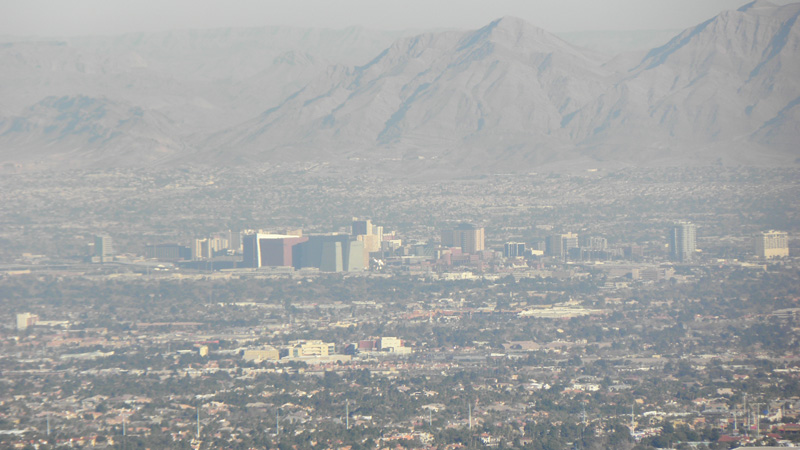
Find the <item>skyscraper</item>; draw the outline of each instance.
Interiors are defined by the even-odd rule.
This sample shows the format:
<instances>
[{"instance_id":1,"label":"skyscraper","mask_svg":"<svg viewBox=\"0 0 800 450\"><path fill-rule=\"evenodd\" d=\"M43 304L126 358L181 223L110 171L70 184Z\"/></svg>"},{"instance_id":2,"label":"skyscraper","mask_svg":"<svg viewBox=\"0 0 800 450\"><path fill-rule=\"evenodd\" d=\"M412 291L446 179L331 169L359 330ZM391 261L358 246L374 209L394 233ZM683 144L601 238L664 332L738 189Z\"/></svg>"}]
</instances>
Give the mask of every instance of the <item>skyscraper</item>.
<instances>
[{"instance_id":1,"label":"skyscraper","mask_svg":"<svg viewBox=\"0 0 800 450\"><path fill-rule=\"evenodd\" d=\"M373 225L370 220L360 220L354 218L351 229L351 235L353 236L359 241L363 242L366 255L368 257L370 253L380 251L383 239L383 227L381 226Z\"/></svg>"},{"instance_id":2,"label":"skyscraper","mask_svg":"<svg viewBox=\"0 0 800 450\"><path fill-rule=\"evenodd\" d=\"M100 263L105 262L112 261L114 253L112 241L111 237L107 235L96 235L94 241L94 255Z\"/></svg>"},{"instance_id":3,"label":"skyscraper","mask_svg":"<svg viewBox=\"0 0 800 450\"><path fill-rule=\"evenodd\" d=\"M371 224L371 220L359 220L354 218L352 225L352 236L365 235L373 235L373 225Z\"/></svg>"},{"instance_id":4,"label":"skyscraper","mask_svg":"<svg viewBox=\"0 0 800 450\"><path fill-rule=\"evenodd\" d=\"M692 260L696 249L696 228L694 224L690 222L677 222L672 228L670 234L670 256L672 260L680 262L687 262Z\"/></svg>"},{"instance_id":5,"label":"skyscraper","mask_svg":"<svg viewBox=\"0 0 800 450\"><path fill-rule=\"evenodd\" d=\"M25 312L27 313L20 313L16 315L17 320L16 322L18 330L24 330L30 326L34 325L39 319L38 315Z\"/></svg>"},{"instance_id":6,"label":"skyscraper","mask_svg":"<svg viewBox=\"0 0 800 450\"><path fill-rule=\"evenodd\" d=\"M569 255L569 250L573 248L579 248L579 240L578 235L570 232L570 233L554 235L548 236L546 240L546 252L548 255L564 259Z\"/></svg>"},{"instance_id":7,"label":"skyscraper","mask_svg":"<svg viewBox=\"0 0 800 450\"><path fill-rule=\"evenodd\" d=\"M307 237L303 237L292 235L282 235L255 233L243 236L243 264L247 267L256 268L272 266L294 266L294 247L309 240Z\"/></svg>"},{"instance_id":8,"label":"skyscraper","mask_svg":"<svg viewBox=\"0 0 800 450\"><path fill-rule=\"evenodd\" d=\"M485 249L485 236L483 227L477 227L471 224L461 224L454 229L446 230L442 231L442 245L446 247L460 247L463 253L474 254Z\"/></svg>"},{"instance_id":9,"label":"skyscraper","mask_svg":"<svg viewBox=\"0 0 800 450\"><path fill-rule=\"evenodd\" d=\"M504 257L509 258L523 257L525 255L526 245L525 243L513 242L508 242L504 244Z\"/></svg>"},{"instance_id":10,"label":"skyscraper","mask_svg":"<svg viewBox=\"0 0 800 450\"><path fill-rule=\"evenodd\" d=\"M788 234L785 232L771 230L766 232L761 232L754 237L754 249L756 256L762 259L768 259L785 257L789 257Z\"/></svg>"},{"instance_id":11,"label":"skyscraper","mask_svg":"<svg viewBox=\"0 0 800 450\"><path fill-rule=\"evenodd\" d=\"M356 271L364 270L367 266L366 261L364 243L355 239L351 236L344 234L328 234L326 235L308 235L308 240L294 247L293 266L297 269L309 267L315 267L325 272Z\"/></svg>"}]
</instances>

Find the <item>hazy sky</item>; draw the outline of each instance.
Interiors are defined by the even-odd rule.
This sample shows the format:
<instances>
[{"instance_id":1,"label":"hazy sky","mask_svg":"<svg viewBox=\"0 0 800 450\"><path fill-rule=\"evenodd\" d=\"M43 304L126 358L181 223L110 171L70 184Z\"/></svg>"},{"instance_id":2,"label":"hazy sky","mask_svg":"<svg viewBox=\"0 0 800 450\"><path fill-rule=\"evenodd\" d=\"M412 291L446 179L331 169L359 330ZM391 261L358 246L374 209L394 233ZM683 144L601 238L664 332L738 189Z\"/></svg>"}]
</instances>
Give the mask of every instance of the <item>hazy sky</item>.
<instances>
[{"instance_id":1,"label":"hazy sky","mask_svg":"<svg viewBox=\"0 0 800 450\"><path fill-rule=\"evenodd\" d=\"M748 2L741 0L226 0L0 0L0 35L23 35L56 36L123 33L137 31L156 31L176 29L276 25L337 28L355 25L376 29L443 28L477 28L500 16L513 15L552 32L610 30L680 29L692 26L728 9L734 9ZM784 0L775 3L790 3Z\"/></svg>"}]
</instances>

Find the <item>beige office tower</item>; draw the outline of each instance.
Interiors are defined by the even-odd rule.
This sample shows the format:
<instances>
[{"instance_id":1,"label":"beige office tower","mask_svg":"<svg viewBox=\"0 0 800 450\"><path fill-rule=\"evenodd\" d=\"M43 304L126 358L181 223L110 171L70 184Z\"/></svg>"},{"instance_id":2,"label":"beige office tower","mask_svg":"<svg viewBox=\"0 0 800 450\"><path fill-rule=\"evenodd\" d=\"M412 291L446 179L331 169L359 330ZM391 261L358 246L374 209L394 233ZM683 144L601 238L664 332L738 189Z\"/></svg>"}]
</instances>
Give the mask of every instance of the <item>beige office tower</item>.
<instances>
[{"instance_id":1,"label":"beige office tower","mask_svg":"<svg viewBox=\"0 0 800 450\"><path fill-rule=\"evenodd\" d=\"M368 262L369 253L381 251L381 243L383 239L383 227L381 226L373 225L370 220L359 220L354 217L352 224L351 230L351 235L356 237L357 241L363 242L365 254L365 262Z\"/></svg>"},{"instance_id":2,"label":"beige office tower","mask_svg":"<svg viewBox=\"0 0 800 450\"><path fill-rule=\"evenodd\" d=\"M789 257L788 234L785 232L771 230L766 232L762 232L756 235L754 239L754 249L757 256L762 259L768 259Z\"/></svg>"},{"instance_id":3,"label":"beige office tower","mask_svg":"<svg viewBox=\"0 0 800 450\"><path fill-rule=\"evenodd\" d=\"M20 313L16 315L17 321L17 330L24 330L33 325L37 323L39 318L38 315L30 313Z\"/></svg>"},{"instance_id":4,"label":"beige office tower","mask_svg":"<svg viewBox=\"0 0 800 450\"><path fill-rule=\"evenodd\" d=\"M205 238L203 239L195 239L192 244L191 250L192 254L192 259L197 260L207 258L211 258L213 253L212 242L210 239Z\"/></svg>"},{"instance_id":5,"label":"beige office tower","mask_svg":"<svg viewBox=\"0 0 800 450\"><path fill-rule=\"evenodd\" d=\"M484 228L475 226L470 224L462 224L454 229L446 230L442 232L442 245L446 247L460 247L463 253L474 254L485 249L485 239Z\"/></svg>"},{"instance_id":6,"label":"beige office tower","mask_svg":"<svg viewBox=\"0 0 800 450\"><path fill-rule=\"evenodd\" d=\"M377 252L381 250L381 241L378 235L360 235L356 236L356 239L361 242L363 242L365 251L367 253Z\"/></svg>"},{"instance_id":7,"label":"beige office tower","mask_svg":"<svg viewBox=\"0 0 800 450\"><path fill-rule=\"evenodd\" d=\"M209 245L208 243L213 256L213 252L216 252L230 248L229 247L229 241L225 238L217 236L209 238Z\"/></svg>"}]
</instances>

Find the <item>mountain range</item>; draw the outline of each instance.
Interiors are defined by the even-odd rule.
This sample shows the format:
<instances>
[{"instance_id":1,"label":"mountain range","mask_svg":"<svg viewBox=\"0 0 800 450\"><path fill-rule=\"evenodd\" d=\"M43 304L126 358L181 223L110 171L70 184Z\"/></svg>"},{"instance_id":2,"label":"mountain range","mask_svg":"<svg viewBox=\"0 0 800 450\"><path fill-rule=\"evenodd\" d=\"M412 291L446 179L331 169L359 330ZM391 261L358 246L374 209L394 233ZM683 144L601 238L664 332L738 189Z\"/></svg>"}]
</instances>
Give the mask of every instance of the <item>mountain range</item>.
<instances>
[{"instance_id":1,"label":"mountain range","mask_svg":"<svg viewBox=\"0 0 800 450\"><path fill-rule=\"evenodd\" d=\"M74 167L103 167L199 164L225 165L306 162L391 168L446 168L464 173L535 170L543 166L759 164L763 165L798 164L800 157L800 3L779 6L759 0L680 32L662 46L643 52L627 52L611 57L573 44L515 17L504 17L472 31L378 32L356 27L338 31L283 28L227 29L77 38L55 41L19 40L0 44L0 162L8 170Z\"/></svg>"}]
</instances>

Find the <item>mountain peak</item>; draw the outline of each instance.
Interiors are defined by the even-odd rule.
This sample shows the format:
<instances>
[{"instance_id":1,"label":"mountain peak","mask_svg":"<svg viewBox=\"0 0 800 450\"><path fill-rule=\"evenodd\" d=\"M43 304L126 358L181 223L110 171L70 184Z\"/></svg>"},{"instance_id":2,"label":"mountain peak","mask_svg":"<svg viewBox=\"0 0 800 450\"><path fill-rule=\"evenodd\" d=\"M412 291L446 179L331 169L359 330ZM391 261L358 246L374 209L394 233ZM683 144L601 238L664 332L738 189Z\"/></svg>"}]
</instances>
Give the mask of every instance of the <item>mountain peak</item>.
<instances>
[{"instance_id":1,"label":"mountain peak","mask_svg":"<svg viewBox=\"0 0 800 450\"><path fill-rule=\"evenodd\" d=\"M460 49L479 44L489 42L503 46L510 47L528 46L532 42L538 42L561 41L556 37L551 35L544 30L533 25L520 18L512 16L504 16L473 32L467 34L460 44Z\"/></svg>"},{"instance_id":2,"label":"mountain peak","mask_svg":"<svg viewBox=\"0 0 800 450\"><path fill-rule=\"evenodd\" d=\"M744 5L737 10L741 12L746 12L751 10L767 8L776 8L777 5L768 0L756 0Z\"/></svg>"},{"instance_id":3,"label":"mountain peak","mask_svg":"<svg viewBox=\"0 0 800 450\"><path fill-rule=\"evenodd\" d=\"M531 24L526 21L525 20L515 16L504 16L491 22L489 26L492 26L499 29L516 30L514 31L522 30L529 27L534 28Z\"/></svg>"},{"instance_id":4,"label":"mountain peak","mask_svg":"<svg viewBox=\"0 0 800 450\"><path fill-rule=\"evenodd\" d=\"M527 36L545 34L545 31L533 25L518 17L512 16L505 16L495 20L485 27L480 30L485 30L495 35L499 34L517 39Z\"/></svg>"}]
</instances>

